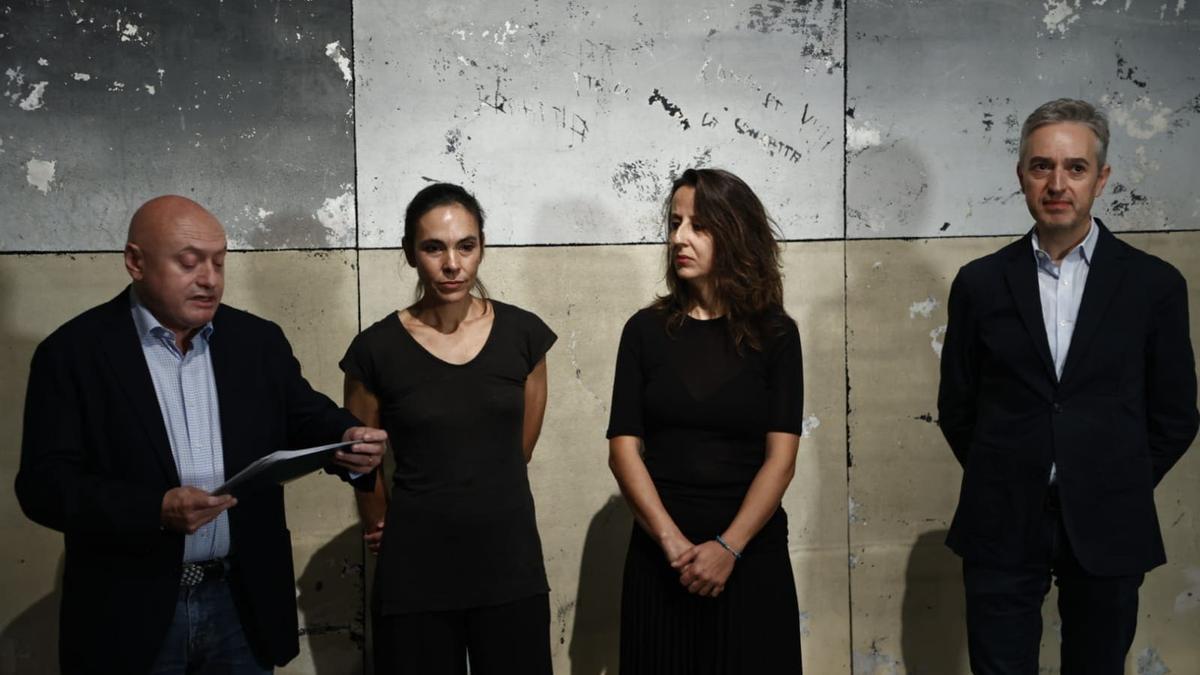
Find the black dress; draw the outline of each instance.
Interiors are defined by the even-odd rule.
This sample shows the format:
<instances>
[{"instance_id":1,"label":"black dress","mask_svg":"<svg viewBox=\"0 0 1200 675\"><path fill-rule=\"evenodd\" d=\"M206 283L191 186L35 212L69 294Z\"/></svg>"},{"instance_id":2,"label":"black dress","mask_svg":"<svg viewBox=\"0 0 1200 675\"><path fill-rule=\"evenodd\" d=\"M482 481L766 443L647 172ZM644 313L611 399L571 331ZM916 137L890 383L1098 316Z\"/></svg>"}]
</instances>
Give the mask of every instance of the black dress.
<instances>
[{"instance_id":1,"label":"black dress","mask_svg":"<svg viewBox=\"0 0 1200 675\"><path fill-rule=\"evenodd\" d=\"M456 366L434 357L411 336L394 312L357 335L340 364L345 373L359 381L379 399L381 424L388 433L397 464L375 580L375 608L381 615L450 610L497 605L549 592L522 447L525 380L555 341L556 336L535 314L492 300L495 315L492 329L480 353L468 363Z\"/></svg>"},{"instance_id":2,"label":"black dress","mask_svg":"<svg viewBox=\"0 0 1200 675\"><path fill-rule=\"evenodd\" d=\"M634 315L625 326L619 347L608 438L625 435L643 438L645 464L668 513L689 540L696 544L714 539L730 525L764 460L766 432L774 431L801 434L803 393L801 349L797 328L791 318L778 314L760 352L744 346L741 355L735 348L725 319L701 321L688 318L668 336L665 313L647 308ZM658 544L635 523L626 560L622 593L620 662L622 675L761 675L801 673L799 612L788 551L786 514L780 507L745 548L721 595L714 599L690 594L679 582L679 573L671 568Z\"/></svg>"}]
</instances>

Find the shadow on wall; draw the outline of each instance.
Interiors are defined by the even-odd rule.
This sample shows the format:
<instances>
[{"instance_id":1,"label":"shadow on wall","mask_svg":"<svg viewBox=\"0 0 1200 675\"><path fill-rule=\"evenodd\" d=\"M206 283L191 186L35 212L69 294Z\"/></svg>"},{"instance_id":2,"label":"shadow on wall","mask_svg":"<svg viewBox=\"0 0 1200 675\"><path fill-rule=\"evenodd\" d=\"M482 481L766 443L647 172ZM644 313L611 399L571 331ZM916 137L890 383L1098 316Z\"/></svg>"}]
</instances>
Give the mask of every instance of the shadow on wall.
<instances>
[{"instance_id":1,"label":"shadow on wall","mask_svg":"<svg viewBox=\"0 0 1200 675\"><path fill-rule=\"evenodd\" d=\"M574 624L569 650L571 664L571 675L615 675L618 671L620 605L622 574L633 518L623 498L618 494L612 496L592 518L587 531L581 561Z\"/></svg>"},{"instance_id":2,"label":"shadow on wall","mask_svg":"<svg viewBox=\"0 0 1200 675\"><path fill-rule=\"evenodd\" d=\"M301 617L300 635L307 640L315 675L341 675L364 672L365 575L362 560L363 550L360 527L355 523L315 551L296 583L298 592L297 602Z\"/></svg>"},{"instance_id":3,"label":"shadow on wall","mask_svg":"<svg viewBox=\"0 0 1200 675\"><path fill-rule=\"evenodd\" d=\"M902 612L902 658L908 675L944 675L963 672L966 647L965 612L965 598L962 584L961 561L944 543L947 530L935 530L921 534L912 547L907 565Z\"/></svg>"},{"instance_id":4,"label":"shadow on wall","mask_svg":"<svg viewBox=\"0 0 1200 675\"><path fill-rule=\"evenodd\" d=\"M0 674L41 675L59 675L58 647L60 603L65 555L60 555L56 572L54 589L14 618L0 634Z\"/></svg>"}]
</instances>

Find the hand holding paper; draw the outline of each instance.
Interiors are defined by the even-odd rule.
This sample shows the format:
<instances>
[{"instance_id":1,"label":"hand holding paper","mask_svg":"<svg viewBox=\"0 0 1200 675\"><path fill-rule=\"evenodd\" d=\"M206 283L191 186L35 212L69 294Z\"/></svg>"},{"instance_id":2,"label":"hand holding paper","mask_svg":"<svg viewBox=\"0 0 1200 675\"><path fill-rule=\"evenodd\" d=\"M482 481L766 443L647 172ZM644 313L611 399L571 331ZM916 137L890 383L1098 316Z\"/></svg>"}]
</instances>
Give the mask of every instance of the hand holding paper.
<instances>
[{"instance_id":1,"label":"hand holding paper","mask_svg":"<svg viewBox=\"0 0 1200 675\"><path fill-rule=\"evenodd\" d=\"M359 474L366 474L381 465L387 435L385 431L368 427L350 427L343 435L343 442L358 441L347 449L339 449L334 456L333 463L352 472Z\"/></svg>"}]
</instances>

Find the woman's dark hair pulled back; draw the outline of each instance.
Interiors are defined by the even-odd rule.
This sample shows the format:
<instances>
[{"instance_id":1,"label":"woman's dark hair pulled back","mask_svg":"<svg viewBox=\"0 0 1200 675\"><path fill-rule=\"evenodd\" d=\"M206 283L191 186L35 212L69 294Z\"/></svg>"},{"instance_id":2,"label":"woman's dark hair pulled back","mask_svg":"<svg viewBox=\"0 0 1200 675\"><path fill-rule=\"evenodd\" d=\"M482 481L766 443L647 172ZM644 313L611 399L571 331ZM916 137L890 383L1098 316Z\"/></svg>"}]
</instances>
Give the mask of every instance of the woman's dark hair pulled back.
<instances>
[{"instance_id":1,"label":"woman's dark hair pulled back","mask_svg":"<svg viewBox=\"0 0 1200 675\"><path fill-rule=\"evenodd\" d=\"M420 219L431 210L442 206L458 205L472 215L478 225L481 251L484 243L484 233L485 213L475 196L460 185L449 183L433 183L420 190L412 199L406 207L402 245L406 258L410 265L414 265L416 237ZM477 274L474 289L482 298L488 298L486 287ZM423 284L418 280L415 299L419 301L425 290Z\"/></svg>"}]
</instances>

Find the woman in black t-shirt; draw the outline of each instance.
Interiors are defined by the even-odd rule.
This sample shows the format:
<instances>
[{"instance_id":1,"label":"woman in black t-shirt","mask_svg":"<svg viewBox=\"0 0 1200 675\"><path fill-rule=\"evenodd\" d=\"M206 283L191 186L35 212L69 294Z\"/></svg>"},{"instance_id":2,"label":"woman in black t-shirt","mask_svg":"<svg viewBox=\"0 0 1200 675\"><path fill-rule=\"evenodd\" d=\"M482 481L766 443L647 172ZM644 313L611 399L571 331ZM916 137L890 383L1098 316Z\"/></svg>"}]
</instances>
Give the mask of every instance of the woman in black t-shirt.
<instances>
[{"instance_id":1,"label":"woman in black t-shirt","mask_svg":"<svg viewBox=\"0 0 1200 675\"><path fill-rule=\"evenodd\" d=\"M636 518L624 569L621 612L620 659L622 675L761 675L801 673L799 611L787 544L787 519L779 503L791 479L802 428L803 380L798 327L784 311L778 247L763 205L745 183L726 171L692 168L675 181L668 203L667 294L633 316L625 325L618 353L609 429L610 466Z\"/></svg>"},{"instance_id":2,"label":"woman in black t-shirt","mask_svg":"<svg viewBox=\"0 0 1200 675\"><path fill-rule=\"evenodd\" d=\"M546 353L557 337L535 314L487 298L475 274L483 254L483 213L474 197L457 185L435 184L420 191L407 208L403 244L406 261L417 270L421 295L415 305L388 315L357 335L340 364L345 373L346 407L364 422L387 429L397 465L390 494L380 477L373 493L357 493L369 547L379 555L372 606L376 673L466 674L468 654L471 674L514 673L550 674L548 589L526 467L541 429L547 396Z\"/></svg>"}]
</instances>

